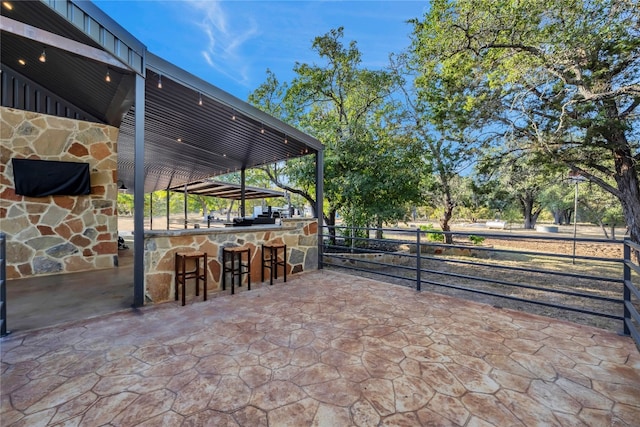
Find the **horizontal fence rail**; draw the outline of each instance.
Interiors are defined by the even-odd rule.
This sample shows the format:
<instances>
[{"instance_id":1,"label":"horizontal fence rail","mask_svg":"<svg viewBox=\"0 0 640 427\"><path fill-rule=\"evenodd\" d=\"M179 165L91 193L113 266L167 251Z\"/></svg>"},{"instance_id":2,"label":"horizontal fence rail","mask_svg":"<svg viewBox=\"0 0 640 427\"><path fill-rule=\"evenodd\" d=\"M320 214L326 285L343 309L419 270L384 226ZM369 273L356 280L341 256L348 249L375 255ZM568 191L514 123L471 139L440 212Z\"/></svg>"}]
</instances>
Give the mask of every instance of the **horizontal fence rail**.
<instances>
[{"instance_id":1,"label":"horizontal fence rail","mask_svg":"<svg viewBox=\"0 0 640 427\"><path fill-rule=\"evenodd\" d=\"M333 226L324 228L322 234L322 266L361 272L420 290L427 286L431 290L463 296L478 295L486 296L496 306L502 305L493 301L512 301L516 306L539 307L537 312L562 318L616 330L623 326L624 333L633 336L638 343L638 304L640 292L632 283L632 272L640 273L640 265L631 261L629 254L640 249L630 242L617 240L508 233L446 232L416 229L388 228L382 229ZM443 243L444 235L451 239L453 243ZM375 238L380 232L384 238Z\"/></svg>"}]
</instances>

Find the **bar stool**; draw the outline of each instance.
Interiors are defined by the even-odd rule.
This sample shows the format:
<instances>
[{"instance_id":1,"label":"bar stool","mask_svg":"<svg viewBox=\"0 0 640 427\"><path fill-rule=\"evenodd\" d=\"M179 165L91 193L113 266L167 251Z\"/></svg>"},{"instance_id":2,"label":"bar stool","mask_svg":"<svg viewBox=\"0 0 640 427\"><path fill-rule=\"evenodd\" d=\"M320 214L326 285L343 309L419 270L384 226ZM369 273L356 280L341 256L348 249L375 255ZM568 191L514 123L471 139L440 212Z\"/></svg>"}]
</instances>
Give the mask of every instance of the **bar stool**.
<instances>
[{"instance_id":1,"label":"bar stool","mask_svg":"<svg viewBox=\"0 0 640 427\"><path fill-rule=\"evenodd\" d=\"M251 276L250 271L251 257L250 248L246 247L224 247L222 257L223 272L222 285L222 289L226 291L226 273L231 273L231 294L234 294L235 282L235 278L237 275L239 280L238 287L242 284L243 275L247 275L247 290L251 290ZM243 261L243 254L246 254L246 262ZM230 261L230 266L227 266L227 261Z\"/></svg>"},{"instance_id":2,"label":"bar stool","mask_svg":"<svg viewBox=\"0 0 640 427\"><path fill-rule=\"evenodd\" d=\"M207 301L207 253L201 252L177 252L175 255L175 300L178 301L178 290L181 283L182 285L182 306L185 306L186 294L186 281L189 279L195 279L195 295L199 296L199 290L200 280L203 280L203 300ZM186 265L188 260L193 260L195 265L193 270L187 271L187 267ZM200 265L200 260L203 260L203 267L201 272Z\"/></svg>"},{"instance_id":3,"label":"bar stool","mask_svg":"<svg viewBox=\"0 0 640 427\"><path fill-rule=\"evenodd\" d=\"M284 282L286 282L286 244L262 244L262 280L264 283L264 269L267 268L270 270L270 285L273 285L273 278L278 279L278 266L282 266L284 273ZM282 259L279 258L279 250L282 250ZM268 253L270 257L265 258L266 253Z\"/></svg>"}]
</instances>

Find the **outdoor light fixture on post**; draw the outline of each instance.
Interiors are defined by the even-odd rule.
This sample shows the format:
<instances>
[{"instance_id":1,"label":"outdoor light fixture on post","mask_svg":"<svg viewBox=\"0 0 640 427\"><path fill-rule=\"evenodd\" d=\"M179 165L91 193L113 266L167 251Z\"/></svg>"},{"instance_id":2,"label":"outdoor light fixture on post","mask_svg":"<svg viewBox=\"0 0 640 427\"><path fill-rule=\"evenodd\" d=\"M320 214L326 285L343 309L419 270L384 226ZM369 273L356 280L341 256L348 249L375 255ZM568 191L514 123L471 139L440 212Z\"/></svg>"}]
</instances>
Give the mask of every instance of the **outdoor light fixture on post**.
<instances>
[{"instance_id":1,"label":"outdoor light fixture on post","mask_svg":"<svg viewBox=\"0 0 640 427\"><path fill-rule=\"evenodd\" d=\"M573 241L573 257L572 262L575 266L576 248L577 222L578 200L578 184L587 180L584 176L575 171L569 171L569 180L575 184L574 209L574 218Z\"/></svg>"}]
</instances>

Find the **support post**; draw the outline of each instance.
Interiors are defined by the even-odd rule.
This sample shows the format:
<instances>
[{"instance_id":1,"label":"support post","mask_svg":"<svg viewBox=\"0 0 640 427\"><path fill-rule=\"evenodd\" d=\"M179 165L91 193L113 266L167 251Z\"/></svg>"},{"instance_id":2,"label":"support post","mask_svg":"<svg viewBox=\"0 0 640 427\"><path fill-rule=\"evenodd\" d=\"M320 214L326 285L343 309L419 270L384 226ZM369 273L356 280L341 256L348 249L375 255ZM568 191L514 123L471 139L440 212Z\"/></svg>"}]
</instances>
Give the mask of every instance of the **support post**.
<instances>
[{"instance_id":1,"label":"support post","mask_svg":"<svg viewBox=\"0 0 640 427\"><path fill-rule=\"evenodd\" d=\"M166 191L166 229L169 230L170 228L170 193L171 193L168 188Z\"/></svg>"},{"instance_id":2,"label":"support post","mask_svg":"<svg viewBox=\"0 0 640 427\"><path fill-rule=\"evenodd\" d=\"M144 163L144 139L145 131L144 127L145 109L145 78L141 75L137 74L135 84L135 126L134 137L135 141L134 152L134 267L134 307L140 307L144 305L145 280L144 273L144 183L145 176Z\"/></svg>"},{"instance_id":3,"label":"support post","mask_svg":"<svg viewBox=\"0 0 640 427\"><path fill-rule=\"evenodd\" d=\"M0 232L0 336L3 337L11 333L7 331L6 294L6 235L4 232Z\"/></svg>"},{"instance_id":4,"label":"support post","mask_svg":"<svg viewBox=\"0 0 640 427\"><path fill-rule=\"evenodd\" d=\"M245 196L246 187L245 189L246 181L246 171L244 167L241 170L241 193L240 210L240 214L241 218L245 218Z\"/></svg>"},{"instance_id":5,"label":"support post","mask_svg":"<svg viewBox=\"0 0 640 427\"><path fill-rule=\"evenodd\" d=\"M318 150L316 154L315 164L316 168L315 172L316 184L316 200L315 213L318 223L318 269L322 269L323 255L323 246L324 224L323 208L324 188L323 184L324 182L324 155L323 150Z\"/></svg>"},{"instance_id":6,"label":"support post","mask_svg":"<svg viewBox=\"0 0 640 427\"><path fill-rule=\"evenodd\" d=\"M421 231L419 227L416 230L416 290L421 292Z\"/></svg>"},{"instance_id":7,"label":"support post","mask_svg":"<svg viewBox=\"0 0 640 427\"><path fill-rule=\"evenodd\" d=\"M150 215L150 230L153 230L153 200L152 193L149 193L149 197Z\"/></svg>"},{"instance_id":8,"label":"support post","mask_svg":"<svg viewBox=\"0 0 640 427\"><path fill-rule=\"evenodd\" d=\"M187 229L188 227L187 209L188 201L187 185L185 182L184 189L184 228Z\"/></svg>"},{"instance_id":9,"label":"support post","mask_svg":"<svg viewBox=\"0 0 640 427\"><path fill-rule=\"evenodd\" d=\"M631 303L631 293L629 288L631 279L631 269L629 263L631 263L631 249L628 243L628 238L625 237L623 245L623 277L624 281L623 286L623 335L630 336L630 329L627 322L631 322L631 314L627 305Z\"/></svg>"},{"instance_id":10,"label":"support post","mask_svg":"<svg viewBox=\"0 0 640 427\"><path fill-rule=\"evenodd\" d=\"M574 217L573 240L573 257L572 262L575 266L576 248L576 244L577 226L577 222L578 200L578 180L576 180L575 183L574 209Z\"/></svg>"}]
</instances>

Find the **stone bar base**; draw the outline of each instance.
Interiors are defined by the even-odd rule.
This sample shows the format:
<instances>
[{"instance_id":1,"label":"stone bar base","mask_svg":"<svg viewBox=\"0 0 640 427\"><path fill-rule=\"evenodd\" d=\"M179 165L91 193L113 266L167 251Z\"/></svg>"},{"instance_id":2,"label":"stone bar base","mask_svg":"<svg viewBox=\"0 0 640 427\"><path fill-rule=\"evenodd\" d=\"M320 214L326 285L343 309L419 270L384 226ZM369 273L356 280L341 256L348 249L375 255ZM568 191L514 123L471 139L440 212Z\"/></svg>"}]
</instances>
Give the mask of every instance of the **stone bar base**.
<instances>
[{"instance_id":1,"label":"stone bar base","mask_svg":"<svg viewBox=\"0 0 640 427\"><path fill-rule=\"evenodd\" d=\"M247 246L251 249L251 281L257 283L261 281L261 244L266 243L283 243L287 245L287 275L318 269L318 232L317 219L292 218L294 219L282 219L282 226L261 226L157 231L159 230L145 231L144 246L145 296L148 303L159 303L173 300L174 292L174 253L179 252L200 251L208 253L208 291L221 290L222 247ZM194 288L190 283L187 288L187 292L194 292Z\"/></svg>"}]
</instances>

